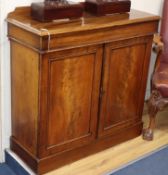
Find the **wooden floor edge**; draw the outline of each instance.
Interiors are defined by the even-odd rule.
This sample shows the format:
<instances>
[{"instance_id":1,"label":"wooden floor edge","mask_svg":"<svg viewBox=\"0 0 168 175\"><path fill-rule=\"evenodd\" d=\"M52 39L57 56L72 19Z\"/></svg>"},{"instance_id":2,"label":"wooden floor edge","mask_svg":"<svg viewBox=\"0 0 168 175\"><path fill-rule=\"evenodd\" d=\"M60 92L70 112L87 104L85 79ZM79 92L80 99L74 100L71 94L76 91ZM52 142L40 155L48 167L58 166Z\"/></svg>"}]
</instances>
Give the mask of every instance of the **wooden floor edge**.
<instances>
[{"instance_id":1,"label":"wooden floor edge","mask_svg":"<svg viewBox=\"0 0 168 175\"><path fill-rule=\"evenodd\" d=\"M146 153L146 154L139 157L131 161L130 161L123 165L118 168L112 170L105 174L107 175L111 175L111 174L116 172L131 165L132 164L137 162L150 156L162 150L163 149L167 148L168 146L167 144L164 145L148 153Z\"/></svg>"}]
</instances>

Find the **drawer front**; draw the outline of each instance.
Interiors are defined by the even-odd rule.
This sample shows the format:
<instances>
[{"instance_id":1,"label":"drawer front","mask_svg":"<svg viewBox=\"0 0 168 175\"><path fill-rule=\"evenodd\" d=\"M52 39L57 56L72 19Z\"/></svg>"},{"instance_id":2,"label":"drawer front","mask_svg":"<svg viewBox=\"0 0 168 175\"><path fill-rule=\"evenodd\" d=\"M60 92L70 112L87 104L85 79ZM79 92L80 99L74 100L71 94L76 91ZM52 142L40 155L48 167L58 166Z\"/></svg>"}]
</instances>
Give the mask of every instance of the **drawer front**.
<instances>
[{"instance_id":1,"label":"drawer front","mask_svg":"<svg viewBox=\"0 0 168 175\"><path fill-rule=\"evenodd\" d=\"M96 135L96 125L97 125L99 90L101 73L102 55L102 47L96 48L90 48L74 49L66 51L55 52L55 54L50 54L45 56L43 60L42 71L42 97L45 103L41 104L41 110L43 118L41 121L43 122L43 127L41 131L44 136L41 142L44 142L40 145L45 145L42 149L43 154L50 154L64 151L73 149L88 144L94 140Z\"/></svg>"},{"instance_id":2,"label":"drawer front","mask_svg":"<svg viewBox=\"0 0 168 175\"><path fill-rule=\"evenodd\" d=\"M124 128L129 127L141 122L141 118L143 107L145 91L147 77L148 67L151 49L151 45L152 37L140 37L142 38L137 38L120 41L107 44L105 48L104 61L101 95L100 113L99 130L98 137L103 137L107 135L111 135L115 134Z\"/></svg>"}]
</instances>

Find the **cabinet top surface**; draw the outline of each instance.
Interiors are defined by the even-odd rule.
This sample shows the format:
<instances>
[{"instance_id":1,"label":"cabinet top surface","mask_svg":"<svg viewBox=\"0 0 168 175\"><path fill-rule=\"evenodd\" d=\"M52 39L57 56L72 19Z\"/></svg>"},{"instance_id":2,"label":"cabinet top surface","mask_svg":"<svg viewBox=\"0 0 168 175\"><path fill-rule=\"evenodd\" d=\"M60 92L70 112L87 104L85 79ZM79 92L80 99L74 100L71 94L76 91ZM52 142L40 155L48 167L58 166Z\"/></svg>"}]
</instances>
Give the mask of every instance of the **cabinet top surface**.
<instances>
[{"instance_id":1,"label":"cabinet top surface","mask_svg":"<svg viewBox=\"0 0 168 175\"><path fill-rule=\"evenodd\" d=\"M153 21L157 21L160 19L159 16L153 15L148 13L135 10L131 10L131 12L129 13L118 14L108 15L99 17L88 15L90 14L85 14L83 18L71 20L66 19L62 20L56 20L52 22L42 23L32 19L30 16L30 7L19 7L21 8L16 8L14 12L9 13L7 18L7 22L15 25L40 36L43 36L48 35L49 32L51 35L64 34L74 32L86 31L105 28L119 26L130 24L145 22Z\"/></svg>"}]
</instances>

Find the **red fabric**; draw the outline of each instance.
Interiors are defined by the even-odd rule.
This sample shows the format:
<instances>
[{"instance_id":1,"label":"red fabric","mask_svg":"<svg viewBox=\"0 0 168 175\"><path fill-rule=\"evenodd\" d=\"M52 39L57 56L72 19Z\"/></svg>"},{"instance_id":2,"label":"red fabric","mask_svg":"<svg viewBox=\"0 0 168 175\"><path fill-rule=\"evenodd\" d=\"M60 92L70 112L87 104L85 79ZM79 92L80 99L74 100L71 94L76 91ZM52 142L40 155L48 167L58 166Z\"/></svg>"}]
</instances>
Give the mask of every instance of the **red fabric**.
<instances>
[{"instance_id":1,"label":"red fabric","mask_svg":"<svg viewBox=\"0 0 168 175\"><path fill-rule=\"evenodd\" d=\"M155 72L152 80L153 84L153 88L159 90L159 91L162 95L164 97L168 97L168 64L166 63L161 63L159 67L156 72Z\"/></svg>"},{"instance_id":2,"label":"red fabric","mask_svg":"<svg viewBox=\"0 0 168 175\"><path fill-rule=\"evenodd\" d=\"M161 58L161 62L165 62L168 63L168 0L165 0L163 6L163 12L162 19L161 30L161 34L162 40L164 43L164 47L163 56Z\"/></svg>"},{"instance_id":3,"label":"red fabric","mask_svg":"<svg viewBox=\"0 0 168 175\"><path fill-rule=\"evenodd\" d=\"M163 97L168 97L168 0L164 0L163 11L162 19L161 30L161 34L162 40L164 44L164 49L160 58L160 64L156 71L155 72L153 76L152 82L153 88L159 90Z\"/></svg>"}]
</instances>

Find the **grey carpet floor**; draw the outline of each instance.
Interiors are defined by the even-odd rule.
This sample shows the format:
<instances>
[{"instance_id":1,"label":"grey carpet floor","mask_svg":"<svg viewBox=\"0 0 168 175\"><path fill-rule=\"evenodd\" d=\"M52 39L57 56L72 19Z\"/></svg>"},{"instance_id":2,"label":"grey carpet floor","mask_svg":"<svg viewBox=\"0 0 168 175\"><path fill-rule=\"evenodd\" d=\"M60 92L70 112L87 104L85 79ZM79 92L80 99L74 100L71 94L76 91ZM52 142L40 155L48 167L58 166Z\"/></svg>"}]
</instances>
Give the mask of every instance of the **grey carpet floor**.
<instances>
[{"instance_id":1,"label":"grey carpet floor","mask_svg":"<svg viewBox=\"0 0 168 175\"><path fill-rule=\"evenodd\" d=\"M0 164L0 175L16 175L9 167L7 164L3 163L4 164Z\"/></svg>"},{"instance_id":2,"label":"grey carpet floor","mask_svg":"<svg viewBox=\"0 0 168 175\"><path fill-rule=\"evenodd\" d=\"M151 155L136 162L122 169L117 171L117 172L112 173L111 175L168 175L168 147L167 147Z\"/></svg>"}]
</instances>

